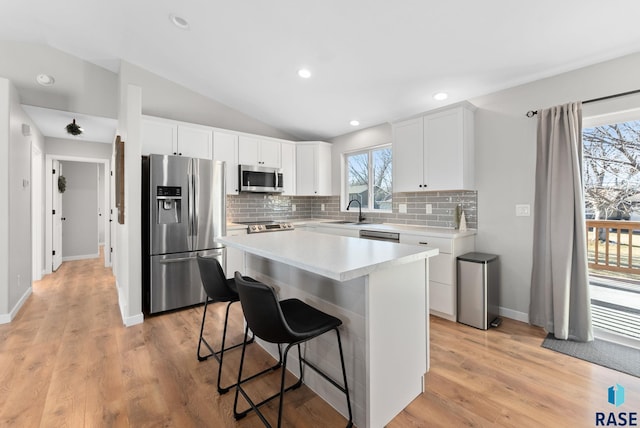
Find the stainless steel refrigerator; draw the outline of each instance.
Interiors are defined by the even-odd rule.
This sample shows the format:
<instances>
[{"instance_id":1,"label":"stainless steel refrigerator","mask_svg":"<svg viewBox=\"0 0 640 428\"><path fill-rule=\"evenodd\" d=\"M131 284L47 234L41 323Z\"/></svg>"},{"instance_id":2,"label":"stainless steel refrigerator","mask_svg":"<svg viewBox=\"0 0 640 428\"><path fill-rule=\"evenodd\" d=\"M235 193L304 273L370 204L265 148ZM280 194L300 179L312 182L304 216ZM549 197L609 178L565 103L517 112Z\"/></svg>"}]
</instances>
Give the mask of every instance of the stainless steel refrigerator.
<instances>
[{"instance_id":1,"label":"stainless steel refrigerator","mask_svg":"<svg viewBox=\"0 0 640 428\"><path fill-rule=\"evenodd\" d=\"M196 255L216 258L225 269L225 248L213 240L226 234L225 163L179 156L151 155L143 157L142 197L143 309L147 315L189 306L204 302L206 297L200 278Z\"/></svg>"}]
</instances>

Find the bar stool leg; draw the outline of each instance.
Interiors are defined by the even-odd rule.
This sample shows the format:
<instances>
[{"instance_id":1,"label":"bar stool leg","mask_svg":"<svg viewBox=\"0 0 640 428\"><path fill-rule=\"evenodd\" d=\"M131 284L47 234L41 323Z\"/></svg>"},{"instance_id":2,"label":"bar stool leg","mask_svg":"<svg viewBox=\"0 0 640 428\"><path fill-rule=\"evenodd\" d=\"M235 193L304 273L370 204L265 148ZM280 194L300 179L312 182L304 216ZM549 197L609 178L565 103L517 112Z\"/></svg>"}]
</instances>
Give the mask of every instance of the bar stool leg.
<instances>
[{"instance_id":1,"label":"bar stool leg","mask_svg":"<svg viewBox=\"0 0 640 428\"><path fill-rule=\"evenodd\" d=\"M345 366L342 347L340 334L338 328L335 329L336 333L338 342L340 357L341 364L343 376L344 387L344 391L346 396L348 408L349 418L348 422L347 427L348 428L353 426L352 417L352 413L349 392L348 386Z\"/></svg>"}]
</instances>

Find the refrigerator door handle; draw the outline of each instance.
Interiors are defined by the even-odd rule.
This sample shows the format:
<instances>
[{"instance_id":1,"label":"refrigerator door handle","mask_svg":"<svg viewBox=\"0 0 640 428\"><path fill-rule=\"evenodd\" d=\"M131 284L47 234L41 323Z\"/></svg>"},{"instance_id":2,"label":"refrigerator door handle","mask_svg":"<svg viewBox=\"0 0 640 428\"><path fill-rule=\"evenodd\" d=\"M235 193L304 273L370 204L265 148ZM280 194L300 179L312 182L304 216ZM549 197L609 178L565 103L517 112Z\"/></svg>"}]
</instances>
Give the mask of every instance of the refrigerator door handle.
<instances>
[{"instance_id":1,"label":"refrigerator door handle","mask_svg":"<svg viewBox=\"0 0 640 428\"><path fill-rule=\"evenodd\" d=\"M188 193L187 191L188 206L188 214L187 227L188 231L187 234L188 238L189 250L193 250L193 220L194 208L193 206L194 202L193 179L194 174L193 167L193 161L191 158L188 165L187 173Z\"/></svg>"},{"instance_id":2,"label":"refrigerator door handle","mask_svg":"<svg viewBox=\"0 0 640 428\"><path fill-rule=\"evenodd\" d=\"M197 242L196 238L198 230L198 214L200 209L199 198L200 187L199 166L196 159L191 159L194 165L193 184L194 203L193 220L194 250Z\"/></svg>"},{"instance_id":3,"label":"refrigerator door handle","mask_svg":"<svg viewBox=\"0 0 640 428\"><path fill-rule=\"evenodd\" d=\"M176 258L161 260L157 263L162 264L180 263L188 261L192 261L196 258L194 257L182 257L180 258Z\"/></svg>"}]
</instances>

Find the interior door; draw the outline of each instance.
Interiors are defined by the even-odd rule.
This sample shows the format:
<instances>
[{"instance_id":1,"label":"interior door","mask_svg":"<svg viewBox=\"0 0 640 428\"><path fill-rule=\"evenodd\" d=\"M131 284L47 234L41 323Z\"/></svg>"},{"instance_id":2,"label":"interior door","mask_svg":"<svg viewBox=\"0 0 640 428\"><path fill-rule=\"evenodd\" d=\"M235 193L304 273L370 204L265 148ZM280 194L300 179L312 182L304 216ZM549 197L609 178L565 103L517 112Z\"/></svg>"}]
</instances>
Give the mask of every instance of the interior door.
<instances>
[{"instance_id":1,"label":"interior door","mask_svg":"<svg viewBox=\"0 0 640 428\"><path fill-rule=\"evenodd\" d=\"M53 176L51 193L52 197L52 223L53 227L52 246L52 270L55 271L60 267L62 260L62 195L59 191L58 184L58 180L61 172L60 169L60 161L56 160L53 160Z\"/></svg>"}]
</instances>

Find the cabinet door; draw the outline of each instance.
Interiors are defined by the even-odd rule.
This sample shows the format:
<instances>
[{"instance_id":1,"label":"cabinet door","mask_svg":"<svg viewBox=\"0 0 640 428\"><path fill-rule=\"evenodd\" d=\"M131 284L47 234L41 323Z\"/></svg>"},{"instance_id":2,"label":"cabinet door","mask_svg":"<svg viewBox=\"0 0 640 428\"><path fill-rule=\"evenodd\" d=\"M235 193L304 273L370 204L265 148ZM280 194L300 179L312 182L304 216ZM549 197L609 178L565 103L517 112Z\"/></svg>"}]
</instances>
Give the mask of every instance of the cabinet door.
<instances>
[{"instance_id":1,"label":"cabinet door","mask_svg":"<svg viewBox=\"0 0 640 428\"><path fill-rule=\"evenodd\" d=\"M315 175L315 184L316 194L320 196L330 196L332 191L331 186L332 183L331 178L332 171L331 156L331 144L319 143L316 148L314 161Z\"/></svg>"},{"instance_id":2,"label":"cabinet door","mask_svg":"<svg viewBox=\"0 0 640 428\"><path fill-rule=\"evenodd\" d=\"M424 157L425 173L429 190L453 190L464 189L463 177L464 171L463 146L464 128L462 107L424 117L424 130L425 150Z\"/></svg>"},{"instance_id":3,"label":"cabinet door","mask_svg":"<svg viewBox=\"0 0 640 428\"><path fill-rule=\"evenodd\" d=\"M227 278L233 278L236 271L238 271L242 274L246 273L245 272L244 263L244 251L239 249L230 247L226 247L226 266L225 273ZM237 236L246 234L246 230L242 229L243 230L232 230L227 232L227 236Z\"/></svg>"},{"instance_id":4,"label":"cabinet door","mask_svg":"<svg viewBox=\"0 0 640 428\"><path fill-rule=\"evenodd\" d=\"M212 159L212 133L211 129L182 125L178 125L177 133L178 137L178 154L183 156L207 159Z\"/></svg>"},{"instance_id":5,"label":"cabinet door","mask_svg":"<svg viewBox=\"0 0 640 428\"><path fill-rule=\"evenodd\" d=\"M315 156L314 151L317 149L311 145L298 145L296 148L296 191L298 195L307 196L316 194L315 185Z\"/></svg>"},{"instance_id":6,"label":"cabinet door","mask_svg":"<svg viewBox=\"0 0 640 428\"><path fill-rule=\"evenodd\" d=\"M296 173L295 166L295 145L293 144L281 143L281 166L283 173L283 177L284 181L283 186L284 190L283 195L295 195L295 177Z\"/></svg>"},{"instance_id":7,"label":"cabinet door","mask_svg":"<svg viewBox=\"0 0 640 428\"><path fill-rule=\"evenodd\" d=\"M423 173L423 122L422 118L418 118L395 124L393 128L393 188L394 192L405 192L423 190L426 184Z\"/></svg>"},{"instance_id":8,"label":"cabinet door","mask_svg":"<svg viewBox=\"0 0 640 428\"><path fill-rule=\"evenodd\" d=\"M238 186L238 136L234 134L213 131L213 159L226 162L226 194L238 194L239 189Z\"/></svg>"},{"instance_id":9,"label":"cabinet door","mask_svg":"<svg viewBox=\"0 0 640 428\"><path fill-rule=\"evenodd\" d=\"M171 121L152 120L143 118L142 122L141 149L141 153L144 155L154 154L173 155L177 154L177 125Z\"/></svg>"},{"instance_id":10,"label":"cabinet door","mask_svg":"<svg viewBox=\"0 0 640 428\"><path fill-rule=\"evenodd\" d=\"M259 148L260 140L257 138L245 136L240 136L238 144L238 158L239 164L248 165L260 165L259 152Z\"/></svg>"},{"instance_id":11,"label":"cabinet door","mask_svg":"<svg viewBox=\"0 0 640 428\"><path fill-rule=\"evenodd\" d=\"M259 145L259 165L269 167L277 168L281 168L281 143L276 141L262 140Z\"/></svg>"}]
</instances>

